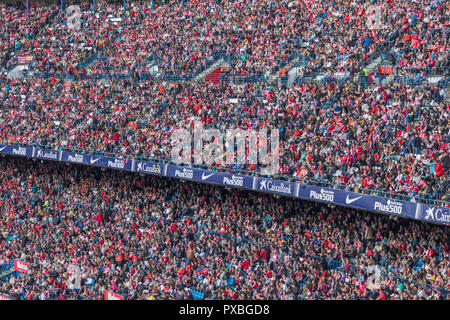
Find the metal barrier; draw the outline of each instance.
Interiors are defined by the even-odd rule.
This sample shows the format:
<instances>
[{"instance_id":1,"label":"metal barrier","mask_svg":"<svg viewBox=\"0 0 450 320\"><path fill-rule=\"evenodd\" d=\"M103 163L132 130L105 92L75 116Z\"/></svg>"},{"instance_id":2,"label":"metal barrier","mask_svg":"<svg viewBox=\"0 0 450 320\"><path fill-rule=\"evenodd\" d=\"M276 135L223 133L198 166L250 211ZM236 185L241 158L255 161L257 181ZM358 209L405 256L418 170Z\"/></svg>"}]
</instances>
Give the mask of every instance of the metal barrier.
<instances>
[{"instance_id":1,"label":"metal barrier","mask_svg":"<svg viewBox=\"0 0 450 320\"><path fill-rule=\"evenodd\" d=\"M119 80L132 79L135 81L141 81L156 80L174 82L191 81L200 74L199 73L187 74L171 73L167 72L152 76L151 72L135 72L136 77L132 78L132 72L128 71L127 72L109 73L98 72L92 73L78 73L76 77L73 73L65 72L61 73L41 72L26 72L24 75L35 78L47 78L54 77L58 79L63 79L72 81L79 80ZM415 86L419 87L428 85L444 87L449 87L450 83L450 77L440 80L435 83L431 83L432 79L424 78L418 79L413 77L401 76L395 76L392 80L384 84L380 82L386 77L381 77L379 81L371 81L360 79L356 82L352 81L352 75L347 75L340 77L319 73L317 74L310 74L298 76L293 83L302 84L313 83L317 85L325 85L334 83L343 85L350 82L369 87L389 86L395 84L402 86ZM249 75L222 73L219 76L219 81L236 84L262 82L266 82L269 78L263 74ZM286 84L288 77L282 78L278 76L282 82Z\"/></svg>"},{"instance_id":2,"label":"metal barrier","mask_svg":"<svg viewBox=\"0 0 450 320\"><path fill-rule=\"evenodd\" d=\"M268 80L267 77L261 74L259 75L245 75L235 74L221 73L219 77L219 81L223 81L225 82L238 84L250 82L250 83L259 82L265 82Z\"/></svg>"},{"instance_id":3,"label":"metal barrier","mask_svg":"<svg viewBox=\"0 0 450 320\"><path fill-rule=\"evenodd\" d=\"M421 78L418 79L414 77L397 75L399 76L394 76L394 78L386 83L381 83L386 77L381 76L379 81L369 81L366 79L359 78L358 81L352 81L352 76L348 76L340 78L335 76L327 76L323 74L306 74L308 75L303 75L296 78L295 83L300 84L312 83L317 84L323 85L332 83L336 83L345 84L350 81L350 82L362 85L368 87L377 87L381 86L383 87L390 86L394 84L402 86L413 86L417 87L429 85L435 86L446 87L450 86L450 77L440 80L433 84L433 77ZM374 75L373 78L377 78Z\"/></svg>"}]
</instances>

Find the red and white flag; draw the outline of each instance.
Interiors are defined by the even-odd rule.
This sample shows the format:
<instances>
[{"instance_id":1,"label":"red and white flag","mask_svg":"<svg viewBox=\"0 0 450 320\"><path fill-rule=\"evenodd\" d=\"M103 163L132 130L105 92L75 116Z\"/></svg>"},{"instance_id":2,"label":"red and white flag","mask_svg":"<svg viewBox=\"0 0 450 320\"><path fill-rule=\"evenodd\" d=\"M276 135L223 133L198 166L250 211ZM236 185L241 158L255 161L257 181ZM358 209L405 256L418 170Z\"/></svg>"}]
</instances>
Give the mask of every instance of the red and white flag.
<instances>
[{"instance_id":1,"label":"red and white flag","mask_svg":"<svg viewBox=\"0 0 450 320\"><path fill-rule=\"evenodd\" d=\"M18 260L14 260L14 270L20 272L27 273L29 271L30 267L30 265L29 264Z\"/></svg>"},{"instance_id":2,"label":"red and white flag","mask_svg":"<svg viewBox=\"0 0 450 320\"><path fill-rule=\"evenodd\" d=\"M124 297L122 296L106 290L104 292L104 299L107 300L124 300Z\"/></svg>"}]
</instances>

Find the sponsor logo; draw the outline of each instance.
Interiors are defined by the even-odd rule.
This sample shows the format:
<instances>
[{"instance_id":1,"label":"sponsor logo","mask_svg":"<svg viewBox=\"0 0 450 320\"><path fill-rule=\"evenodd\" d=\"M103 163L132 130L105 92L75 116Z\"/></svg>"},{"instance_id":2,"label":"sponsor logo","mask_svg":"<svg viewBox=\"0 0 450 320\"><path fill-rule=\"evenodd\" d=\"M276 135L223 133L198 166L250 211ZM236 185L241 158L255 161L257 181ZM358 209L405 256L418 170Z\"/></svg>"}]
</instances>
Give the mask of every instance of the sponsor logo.
<instances>
[{"instance_id":1,"label":"sponsor logo","mask_svg":"<svg viewBox=\"0 0 450 320\"><path fill-rule=\"evenodd\" d=\"M450 222L450 214L444 212L441 208L431 207L425 211L426 215L425 214L425 219L430 220L428 219L435 220L445 222ZM434 210L437 209L436 211Z\"/></svg>"},{"instance_id":2,"label":"sponsor logo","mask_svg":"<svg viewBox=\"0 0 450 320\"><path fill-rule=\"evenodd\" d=\"M324 201L333 202L334 200L334 192L332 191L326 190L322 188L321 187L320 193L315 192L317 191L312 190L310 191L310 195L309 195L311 199L320 200Z\"/></svg>"},{"instance_id":3,"label":"sponsor logo","mask_svg":"<svg viewBox=\"0 0 450 320\"><path fill-rule=\"evenodd\" d=\"M8 146L3 146L4 147L0 148L0 151L2 151Z\"/></svg>"},{"instance_id":4,"label":"sponsor logo","mask_svg":"<svg viewBox=\"0 0 450 320\"><path fill-rule=\"evenodd\" d=\"M202 173L202 175L201 179L204 180L205 180L214 175L216 173L212 173L208 175L205 175L205 173Z\"/></svg>"},{"instance_id":5,"label":"sponsor logo","mask_svg":"<svg viewBox=\"0 0 450 320\"><path fill-rule=\"evenodd\" d=\"M108 167L122 169L125 167L125 164L124 160L118 159L116 159L113 161L108 160L107 165Z\"/></svg>"},{"instance_id":6,"label":"sponsor logo","mask_svg":"<svg viewBox=\"0 0 450 320\"><path fill-rule=\"evenodd\" d=\"M138 162L137 167L137 171L140 172L156 173L161 174L161 169L159 165L160 164L151 164L151 165L145 162Z\"/></svg>"},{"instance_id":7,"label":"sponsor logo","mask_svg":"<svg viewBox=\"0 0 450 320\"><path fill-rule=\"evenodd\" d=\"M26 154L26 150L27 152L26 148L20 147L16 148L13 148L12 150L12 154L21 155L25 156Z\"/></svg>"},{"instance_id":8,"label":"sponsor logo","mask_svg":"<svg viewBox=\"0 0 450 320\"><path fill-rule=\"evenodd\" d=\"M264 190L281 193L290 194L291 194L291 186L290 184L286 184L282 182L281 181L279 185L274 185L272 180L261 180L260 183L260 190Z\"/></svg>"},{"instance_id":9,"label":"sponsor logo","mask_svg":"<svg viewBox=\"0 0 450 320\"><path fill-rule=\"evenodd\" d=\"M244 178L240 176L231 175L233 176L230 178L225 176L223 179L223 184L235 186L239 186L242 187L244 182Z\"/></svg>"},{"instance_id":10,"label":"sponsor logo","mask_svg":"<svg viewBox=\"0 0 450 320\"><path fill-rule=\"evenodd\" d=\"M90 164L93 164L100 160L100 158L95 159L93 158L90 159Z\"/></svg>"},{"instance_id":11,"label":"sponsor logo","mask_svg":"<svg viewBox=\"0 0 450 320\"><path fill-rule=\"evenodd\" d=\"M346 201L346 204L350 204L356 201L361 198L363 197L361 196L357 197L353 199L350 199L348 194L346 197L345 203Z\"/></svg>"},{"instance_id":12,"label":"sponsor logo","mask_svg":"<svg viewBox=\"0 0 450 320\"><path fill-rule=\"evenodd\" d=\"M402 212L402 203L387 199L386 204L381 203L383 202L375 201L374 208L375 210L379 210L384 212L389 213L401 214Z\"/></svg>"},{"instance_id":13,"label":"sponsor logo","mask_svg":"<svg viewBox=\"0 0 450 320\"><path fill-rule=\"evenodd\" d=\"M83 163L84 161L84 156L82 155L74 154L73 156L71 155L68 156L68 161L79 163Z\"/></svg>"},{"instance_id":14,"label":"sponsor logo","mask_svg":"<svg viewBox=\"0 0 450 320\"><path fill-rule=\"evenodd\" d=\"M177 169L175 171L175 177L190 179L194 179L193 178L194 171L190 169L184 169L181 171Z\"/></svg>"},{"instance_id":15,"label":"sponsor logo","mask_svg":"<svg viewBox=\"0 0 450 320\"><path fill-rule=\"evenodd\" d=\"M56 151L51 151L49 150L47 151L40 149L37 152L36 157L42 158L53 159L57 160L58 158L58 152Z\"/></svg>"}]
</instances>

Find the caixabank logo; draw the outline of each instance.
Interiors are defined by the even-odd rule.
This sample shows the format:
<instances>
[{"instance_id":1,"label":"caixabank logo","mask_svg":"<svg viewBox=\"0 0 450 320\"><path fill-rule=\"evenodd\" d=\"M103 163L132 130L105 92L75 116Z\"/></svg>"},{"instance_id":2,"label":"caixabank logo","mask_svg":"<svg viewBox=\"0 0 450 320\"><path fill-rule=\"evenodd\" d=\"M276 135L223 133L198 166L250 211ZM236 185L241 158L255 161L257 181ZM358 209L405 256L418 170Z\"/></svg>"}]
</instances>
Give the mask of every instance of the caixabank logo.
<instances>
[{"instance_id":1,"label":"caixabank logo","mask_svg":"<svg viewBox=\"0 0 450 320\"><path fill-rule=\"evenodd\" d=\"M58 160L58 156L59 152L58 151L39 149L37 149L36 156L36 157L45 159Z\"/></svg>"},{"instance_id":2,"label":"caixabank logo","mask_svg":"<svg viewBox=\"0 0 450 320\"><path fill-rule=\"evenodd\" d=\"M140 160L137 164L136 171L138 172L142 172L156 174L161 174L162 170L160 165L156 163L152 163L141 161Z\"/></svg>"},{"instance_id":3,"label":"caixabank logo","mask_svg":"<svg viewBox=\"0 0 450 320\"><path fill-rule=\"evenodd\" d=\"M433 207L429 206L431 207L425 207L424 213L424 217L423 217L425 220L441 222L442 223L450 224L450 213L448 208Z\"/></svg>"},{"instance_id":4,"label":"caixabank logo","mask_svg":"<svg viewBox=\"0 0 450 320\"><path fill-rule=\"evenodd\" d=\"M259 190L264 191L270 191L278 193L284 193L282 194L292 195L292 188L291 184L278 181L276 181L263 179L259 181Z\"/></svg>"}]
</instances>

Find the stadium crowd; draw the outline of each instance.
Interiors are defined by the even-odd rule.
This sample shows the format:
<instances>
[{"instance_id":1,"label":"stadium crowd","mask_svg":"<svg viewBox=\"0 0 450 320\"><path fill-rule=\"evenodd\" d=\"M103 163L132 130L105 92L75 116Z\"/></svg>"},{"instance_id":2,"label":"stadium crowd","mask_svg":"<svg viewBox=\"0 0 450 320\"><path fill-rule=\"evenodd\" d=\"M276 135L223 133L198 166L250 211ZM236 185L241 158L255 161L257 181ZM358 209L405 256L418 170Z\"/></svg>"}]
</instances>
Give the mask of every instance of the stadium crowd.
<instances>
[{"instance_id":1,"label":"stadium crowd","mask_svg":"<svg viewBox=\"0 0 450 320\"><path fill-rule=\"evenodd\" d=\"M345 73L350 80L359 75L369 76L368 64L379 56L391 63L400 75L421 78L431 75L449 76L449 3L438 0L368 2L335 0L254 1L150 1L132 0L123 11L122 2L98 1L94 14L90 3L81 3L81 29L69 29L74 13L60 12L59 1L33 2L28 11L7 6L0 7L0 69L10 70L25 56L32 76L14 80L3 74L0 80L0 143L34 145L149 158L170 158L171 137L175 129L192 128L194 121L201 121L204 128L280 130L280 175L308 183L343 184L357 192L366 189L432 199L449 202L449 98L445 87L431 84L423 86L369 86L351 83L295 83L290 87L259 81L241 83L182 80L181 75L198 75L220 57L228 63L227 75L285 76L300 54L306 62L300 75ZM130 299L448 299L449 279L449 239L446 227L266 195L94 168L5 157L0 159L0 266L17 259L30 264L30 272L0 282L0 293L18 299L103 299L105 289ZM148 76L148 66L155 63L163 75L181 76L175 82ZM72 273L71 264L82 268L80 289L69 290ZM257 174L261 167L236 163L227 169ZM371 280L371 265L382 266L381 281L374 286ZM105 74L122 74L124 79L103 80Z\"/></svg>"},{"instance_id":2,"label":"stadium crowd","mask_svg":"<svg viewBox=\"0 0 450 320\"><path fill-rule=\"evenodd\" d=\"M262 83L239 86L222 83L215 85L211 83L142 81L135 85L126 80L109 82L105 84L96 81L64 82L53 79L28 79L4 81L0 84L0 141L11 144L23 143L48 146L52 148L69 148L93 152L124 154L134 157L159 158L170 158L172 133L179 128L191 129L195 121L202 121L204 128L231 129L267 129L280 131L280 175L294 177L306 183L319 182L346 185L352 188L379 190L386 192L399 193L418 198L418 192L430 198L448 201L449 139L449 102L443 99L444 90L432 86L424 91L412 88L385 88L353 90L347 85L321 87L311 84L296 85L289 88L274 88ZM260 170L254 164L235 164L231 167L251 173Z\"/></svg>"},{"instance_id":3,"label":"stadium crowd","mask_svg":"<svg viewBox=\"0 0 450 320\"><path fill-rule=\"evenodd\" d=\"M58 6L48 4L44 6L32 6L29 11L29 17L27 18L25 11L17 9L16 7L3 5L0 9L0 15L2 18L2 23L0 27L0 67L6 68L10 65L16 63L17 55L24 53L28 53L32 50L33 42L33 38L46 26L51 23L52 19L56 14L59 8Z\"/></svg>"},{"instance_id":4,"label":"stadium crowd","mask_svg":"<svg viewBox=\"0 0 450 320\"><path fill-rule=\"evenodd\" d=\"M152 9L150 1L130 1L126 13L118 3L99 2L94 16L87 3L81 4L83 25L79 31L67 28L69 16L54 4L49 5L49 12L40 16L44 4L32 4L30 14L31 20L27 20L24 11L3 8L2 13L8 18L1 35L14 44L16 52L33 56L30 68L51 73L52 77L17 80L2 79L0 93L3 106L0 117L2 121L1 136L3 141L32 143L154 158L169 155L169 138L173 130L199 119L207 126L223 129L244 128L280 128L282 136L281 174L297 178L405 194L416 198L419 192L431 199L448 201L448 114L449 106L445 88L433 86L417 88L356 88L348 84L331 84L324 87L308 84L277 88L264 83L250 83L238 87L225 83L215 86L189 81L167 83L156 80L140 81L88 81L77 78L80 73L132 72L138 76L144 70L146 57L157 55L161 70L178 74L200 72L208 59L217 54L239 57L228 72L243 74L265 73L298 50L309 58L306 73L320 70L356 73L371 54L390 48L409 67L432 69L436 63L441 67L448 65L448 21L447 8L438 1L416 3L393 1L378 5L387 14L382 17L382 28L370 29L369 9L356 2L349 6L340 1L324 2L221 1L215 10L213 1L185 1L184 7L176 2L157 2ZM85 69L82 62L94 52L107 58ZM67 72L79 80L66 82L57 76ZM241 164L239 169L254 171L254 167ZM114 22L110 17L120 17L122 22Z\"/></svg>"},{"instance_id":5,"label":"stadium crowd","mask_svg":"<svg viewBox=\"0 0 450 320\"><path fill-rule=\"evenodd\" d=\"M2 156L0 160L0 208L2 216L0 223L0 265L18 259L30 265L30 271L0 282L0 294L19 299L103 299L104 289L121 295L126 299L319 299L448 299L450 246L447 227L381 215L244 191L110 170ZM81 269L80 288L68 289L73 264ZM373 280L370 271L372 264L381 267L381 278Z\"/></svg>"},{"instance_id":6,"label":"stadium crowd","mask_svg":"<svg viewBox=\"0 0 450 320\"><path fill-rule=\"evenodd\" d=\"M298 84L291 87L274 87L264 82L247 83L239 86L224 82L217 85L193 81L166 82L156 79L136 81L145 70L147 58L156 56L160 71L177 74L195 74L203 70L207 62L218 55L225 55L231 64L228 72L240 74L264 74L280 67L294 53L300 51L308 60L304 74L322 71L329 73L348 72L352 75L361 71L373 54L389 50L405 71L417 68L423 74L448 66L448 4L437 1L404 2L392 1L376 4L382 13L380 22L375 11L358 2L322 1L219 1L216 9L214 1L185 1L183 6L174 1L140 1L129 1L125 13L120 3L98 2L95 15L89 3L80 4L82 11L82 26L80 30L68 29L67 24L73 24L69 14L50 1L46 15L39 14L46 5L34 2L30 11L31 20L27 19L24 10L2 9L7 21L1 32L8 45L14 43L17 54L32 55L31 69L49 73L50 77L9 80L4 75L0 84L1 140L6 143L26 143L152 158L169 157L171 135L175 129L192 126L195 120L203 121L204 126L223 130L236 128L279 129L281 135L280 174L308 182L346 185L357 190L367 189L402 194L416 199L421 198L448 201L449 135L449 105L446 89L435 85L414 88L398 86L367 88L346 83L324 85ZM83 80L80 74L100 74L132 72L132 78L123 80ZM259 167L236 163L235 168L255 173ZM106 57L91 65L82 63L93 54ZM73 81L64 81L65 72L74 76Z\"/></svg>"},{"instance_id":7,"label":"stadium crowd","mask_svg":"<svg viewBox=\"0 0 450 320\"><path fill-rule=\"evenodd\" d=\"M362 71L365 64L374 53L381 52L399 67L401 74L430 74L433 68L448 73L449 22L448 17L448 4L435 0L431 1L423 0L414 2L397 0L375 3L368 3L341 1L280 1L256 0L252 1L183 1L183 5L177 1L167 1L152 8L152 1L128 1L125 13L120 2L97 2L95 15L92 11L92 4L84 2L78 3L82 10L80 14L82 23L79 30L67 27L74 25L73 12L58 12L58 5L49 5L52 18L42 27L16 34L10 30L18 24L28 24L23 10L7 23L3 35L19 43L17 51L34 56L33 69L54 73L68 71L74 74L92 72L120 72L146 68L143 64L149 56L156 55L161 71L178 74L196 74L204 70L206 63L219 55L223 55L230 64L230 73L244 75L265 75L281 69L290 62L291 54L298 53L307 58L308 64L304 73L347 73L352 76L356 73ZM91 51L108 57L89 70L82 67L82 63ZM41 11L46 5L35 3L30 7ZM42 17L39 11L30 11L30 17Z\"/></svg>"}]
</instances>

